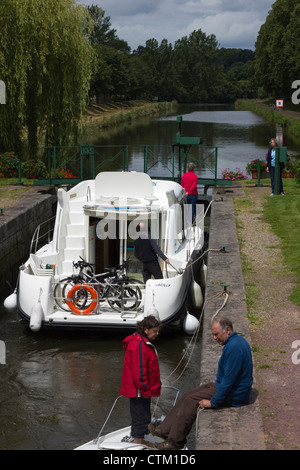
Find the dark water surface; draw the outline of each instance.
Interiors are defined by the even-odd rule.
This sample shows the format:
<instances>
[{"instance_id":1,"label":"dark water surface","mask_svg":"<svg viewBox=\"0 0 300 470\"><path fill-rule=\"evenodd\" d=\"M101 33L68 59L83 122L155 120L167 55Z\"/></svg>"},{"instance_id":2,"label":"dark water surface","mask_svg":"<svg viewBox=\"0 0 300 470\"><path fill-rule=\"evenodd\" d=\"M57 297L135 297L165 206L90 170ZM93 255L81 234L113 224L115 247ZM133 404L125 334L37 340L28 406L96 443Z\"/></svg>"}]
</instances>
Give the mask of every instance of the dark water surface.
<instances>
[{"instance_id":1,"label":"dark water surface","mask_svg":"<svg viewBox=\"0 0 300 470\"><path fill-rule=\"evenodd\" d=\"M20 325L17 311L8 312L1 306L0 313L0 340L4 342L6 349L6 364L0 364L0 450L37 449L41 450L70 449L96 437L115 399L119 395L124 353L122 347L123 333L108 334L32 333ZM109 134L98 135L97 131L88 143L101 144L130 144L130 168L143 171L143 156L140 150L141 144L162 145L173 144L178 129L176 115L183 115L182 131L185 136L202 136L205 145L223 147L219 153L219 175L222 169L239 167L243 171L248 161L254 158L264 158L270 138L282 131L250 112L236 111L229 107L181 106L174 115L142 120L137 124L126 124ZM191 337L180 332L162 334L156 342L159 358L163 383L177 386L183 392L199 384L200 351L201 346L199 337L196 343L192 358L185 372L178 382L174 383L177 373L169 381L165 380L178 364L189 345ZM124 398L112 416L108 430L129 425L128 401ZM300 145L285 136L283 143L291 153L300 151ZM157 414L165 413L171 402L168 396L164 406L164 399L158 403L164 407ZM189 440L190 449L194 444L193 432ZM163 164L159 169L161 177L166 168Z\"/></svg>"},{"instance_id":2,"label":"dark water surface","mask_svg":"<svg viewBox=\"0 0 300 470\"><path fill-rule=\"evenodd\" d=\"M9 312L2 307L0 313L1 340L6 345L6 364L0 364L0 450L69 450L97 436L114 401L119 395L124 354L121 342L127 333L80 334L62 333L32 333L20 325L17 311ZM172 334L164 332L155 343L159 356L162 380L165 385L172 385L183 369L181 366L169 380L165 380L175 368L186 350L190 351L191 337L179 332ZM189 366L181 379L174 385L183 392L199 384L200 342L198 338ZM127 398L121 398L108 424L107 431L130 424ZM166 413L171 405L175 393L164 393L165 400L160 399L156 417ZM188 354L181 365L186 366L190 355ZM194 433L190 438L190 443L194 438Z\"/></svg>"}]
</instances>

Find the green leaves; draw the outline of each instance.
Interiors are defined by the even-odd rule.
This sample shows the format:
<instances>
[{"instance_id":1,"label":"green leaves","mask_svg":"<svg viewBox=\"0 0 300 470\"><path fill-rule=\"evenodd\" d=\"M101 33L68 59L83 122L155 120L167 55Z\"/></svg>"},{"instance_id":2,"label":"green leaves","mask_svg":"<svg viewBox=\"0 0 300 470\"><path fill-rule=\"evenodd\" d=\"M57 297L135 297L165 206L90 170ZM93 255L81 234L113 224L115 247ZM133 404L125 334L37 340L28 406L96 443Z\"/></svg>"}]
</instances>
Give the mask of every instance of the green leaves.
<instances>
[{"instance_id":1,"label":"green leaves","mask_svg":"<svg viewBox=\"0 0 300 470\"><path fill-rule=\"evenodd\" d=\"M80 6L73 0L46 0L42 2L34 0L2 0L0 20L0 49L1 79L6 82L7 94L7 105L0 107L0 121L3 132L0 136L0 147L4 150L14 150L21 154L22 133L27 130L30 157L35 157L37 152L38 135L45 135L45 144L67 145L69 141L76 133L85 105L90 82L93 53L91 45L84 33L92 26L86 14L86 9Z\"/></svg>"},{"instance_id":2,"label":"green leaves","mask_svg":"<svg viewBox=\"0 0 300 470\"><path fill-rule=\"evenodd\" d=\"M291 96L291 85L294 80L298 79L300 72L299 54L300 50L299 41L300 15L300 9L299 0L277 0L273 5L265 22L262 26L259 32L256 44L256 78L258 82L267 92L272 93L281 98Z\"/></svg>"}]
</instances>

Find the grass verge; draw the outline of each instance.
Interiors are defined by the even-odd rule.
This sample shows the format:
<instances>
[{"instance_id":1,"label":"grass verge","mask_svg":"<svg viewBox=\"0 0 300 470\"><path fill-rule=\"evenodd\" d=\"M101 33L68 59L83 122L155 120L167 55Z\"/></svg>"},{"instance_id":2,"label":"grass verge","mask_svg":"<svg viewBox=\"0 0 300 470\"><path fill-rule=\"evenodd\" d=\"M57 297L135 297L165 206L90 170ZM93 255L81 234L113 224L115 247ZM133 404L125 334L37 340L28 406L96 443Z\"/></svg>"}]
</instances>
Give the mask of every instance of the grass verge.
<instances>
[{"instance_id":1,"label":"grass verge","mask_svg":"<svg viewBox=\"0 0 300 470\"><path fill-rule=\"evenodd\" d=\"M264 207L264 217L271 226L273 231L281 239L281 248L286 266L292 271L295 276L296 286L290 298L296 305L300 305L300 246L299 242L300 226L300 188L293 179L284 181L285 196L276 196L267 198Z\"/></svg>"}]
</instances>

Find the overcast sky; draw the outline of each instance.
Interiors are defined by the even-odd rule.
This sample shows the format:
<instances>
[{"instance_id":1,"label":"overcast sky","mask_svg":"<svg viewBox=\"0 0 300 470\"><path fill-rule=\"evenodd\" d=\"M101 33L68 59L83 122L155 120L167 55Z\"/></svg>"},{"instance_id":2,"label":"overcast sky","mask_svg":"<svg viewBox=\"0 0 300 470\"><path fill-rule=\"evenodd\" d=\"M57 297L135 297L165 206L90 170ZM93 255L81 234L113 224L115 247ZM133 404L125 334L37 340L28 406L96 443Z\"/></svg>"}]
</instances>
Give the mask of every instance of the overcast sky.
<instances>
[{"instance_id":1,"label":"overcast sky","mask_svg":"<svg viewBox=\"0 0 300 470\"><path fill-rule=\"evenodd\" d=\"M148 39L155 38L160 43L163 38L173 45L176 40L189 35L192 31L200 29L208 35L215 34L220 47L248 48L253 50L260 27L265 21L269 11L275 0L93 0L77 0L78 3L86 5L97 5L105 11L105 16L109 16L112 28L116 29L118 37L126 41L133 51L140 45L144 46Z\"/></svg>"}]
</instances>

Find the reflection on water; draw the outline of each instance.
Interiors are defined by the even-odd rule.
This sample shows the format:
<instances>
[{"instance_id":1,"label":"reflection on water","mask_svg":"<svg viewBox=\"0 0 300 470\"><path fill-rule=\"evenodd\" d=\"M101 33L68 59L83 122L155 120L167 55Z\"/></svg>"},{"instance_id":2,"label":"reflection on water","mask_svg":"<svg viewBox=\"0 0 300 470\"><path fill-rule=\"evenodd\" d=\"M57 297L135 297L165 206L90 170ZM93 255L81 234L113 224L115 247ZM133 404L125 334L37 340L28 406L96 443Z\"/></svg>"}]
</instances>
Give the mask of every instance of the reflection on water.
<instances>
[{"instance_id":1,"label":"reflection on water","mask_svg":"<svg viewBox=\"0 0 300 470\"><path fill-rule=\"evenodd\" d=\"M193 137L203 137L203 146L218 147L218 177L222 177L222 171L226 168L234 169L239 168L244 172L248 162L256 158L264 159L268 149L270 138L282 134L282 130L272 123L267 122L262 118L249 111L236 111L230 106L218 106L184 105L178 107L177 111L171 115L158 118L142 120L134 126L123 127L118 134L94 135L90 143L97 145L103 145L124 144L129 145L129 170L144 171L144 145L170 146L175 143L175 136L179 129L179 125L176 117L180 115L184 118L180 130L184 136ZM171 176L172 172L170 153L166 152L154 166L149 173L152 177L163 176ZM282 145L287 146L289 153L300 153L300 144L284 134ZM107 149L106 154L107 158L111 158L111 153ZM206 173L199 175L207 177ZM156 160L151 161L148 167Z\"/></svg>"},{"instance_id":2,"label":"reflection on water","mask_svg":"<svg viewBox=\"0 0 300 470\"><path fill-rule=\"evenodd\" d=\"M7 312L2 308L0 314L1 339L6 344L6 365L1 365L0 400L0 450L35 449L45 450L58 449L72 449L78 445L96 437L115 399L119 395L124 353L121 342L128 333L100 334L32 333L19 323L17 312ZM189 345L191 337L178 332L172 335L168 333L162 334L155 343L159 355L161 375L165 385L172 385L182 370L182 366L167 382L166 379L178 364ZM191 361L185 373L175 385L183 392L192 387L197 386L199 381L200 343L198 338ZM107 426L106 432L130 424L128 400L124 397L118 403ZM168 411L175 394L164 393L163 397L159 400L156 414L157 418ZM187 363L188 355L182 365ZM195 439L192 433L190 440Z\"/></svg>"}]
</instances>

